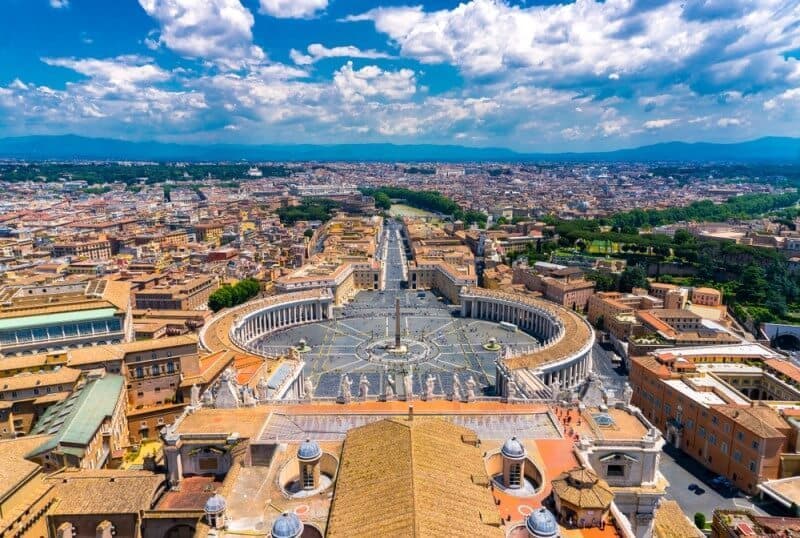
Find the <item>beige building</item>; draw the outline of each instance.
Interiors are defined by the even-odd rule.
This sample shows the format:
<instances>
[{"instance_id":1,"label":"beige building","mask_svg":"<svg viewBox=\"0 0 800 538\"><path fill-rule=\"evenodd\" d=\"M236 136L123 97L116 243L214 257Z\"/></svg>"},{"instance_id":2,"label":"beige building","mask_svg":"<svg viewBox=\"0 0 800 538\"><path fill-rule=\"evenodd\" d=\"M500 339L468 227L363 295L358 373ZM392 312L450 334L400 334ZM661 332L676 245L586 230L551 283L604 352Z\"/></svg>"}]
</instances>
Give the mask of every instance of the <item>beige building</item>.
<instances>
[{"instance_id":1,"label":"beige building","mask_svg":"<svg viewBox=\"0 0 800 538\"><path fill-rule=\"evenodd\" d=\"M107 239L97 239L93 240L86 240L55 243L52 250L52 257L57 258L69 256L72 257L83 258L91 260L104 260L112 257L111 242Z\"/></svg>"},{"instance_id":2,"label":"beige building","mask_svg":"<svg viewBox=\"0 0 800 538\"><path fill-rule=\"evenodd\" d=\"M590 297L594 294L595 282L584 279L583 272L579 269L550 263L538 262L532 268L523 262L515 265L513 273L513 284L522 284L529 290L541 293L544 298L574 310L586 310Z\"/></svg>"},{"instance_id":3,"label":"beige building","mask_svg":"<svg viewBox=\"0 0 800 538\"><path fill-rule=\"evenodd\" d=\"M125 383L122 376L99 371L98 375L92 374L87 381L67 398L50 407L36 423L31 433L35 435L48 434L51 438L27 454L28 458L39 463L49 472L63 466L90 469L99 469L107 466L112 460L121 458L125 447L129 446L126 413Z\"/></svg>"},{"instance_id":4,"label":"beige building","mask_svg":"<svg viewBox=\"0 0 800 538\"><path fill-rule=\"evenodd\" d=\"M209 296L218 288L218 281L215 276L204 275L200 276L171 278L152 287L146 287L133 293L134 307L143 310L193 310L207 308Z\"/></svg>"}]
</instances>

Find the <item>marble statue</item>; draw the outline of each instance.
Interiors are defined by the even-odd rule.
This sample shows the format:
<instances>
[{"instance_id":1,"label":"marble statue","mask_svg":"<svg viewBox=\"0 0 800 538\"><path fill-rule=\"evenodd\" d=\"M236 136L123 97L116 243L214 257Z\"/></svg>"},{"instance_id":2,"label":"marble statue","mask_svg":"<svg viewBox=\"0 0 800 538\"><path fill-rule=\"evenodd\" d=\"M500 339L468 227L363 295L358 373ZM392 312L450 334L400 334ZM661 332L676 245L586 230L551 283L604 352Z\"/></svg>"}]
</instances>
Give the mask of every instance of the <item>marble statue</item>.
<instances>
[{"instance_id":1,"label":"marble statue","mask_svg":"<svg viewBox=\"0 0 800 538\"><path fill-rule=\"evenodd\" d=\"M205 391L202 395L202 401L204 406L210 407L214 405L214 396L212 390L209 388L205 390Z\"/></svg>"},{"instance_id":2,"label":"marble statue","mask_svg":"<svg viewBox=\"0 0 800 538\"><path fill-rule=\"evenodd\" d=\"M352 399L351 387L353 383L348 374L342 374L340 384L340 389L339 400L343 403L350 403Z\"/></svg>"},{"instance_id":3,"label":"marble statue","mask_svg":"<svg viewBox=\"0 0 800 538\"><path fill-rule=\"evenodd\" d=\"M405 395L407 401L413 399L413 379L410 373L405 373L403 379L405 391Z\"/></svg>"},{"instance_id":4,"label":"marble statue","mask_svg":"<svg viewBox=\"0 0 800 538\"><path fill-rule=\"evenodd\" d=\"M369 391L370 382L367 378L366 374L362 373L359 379L359 397L364 401L366 401L368 397Z\"/></svg>"},{"instance_id":5,"label":"marble statue","mask_svg":"<svg viewBox=\"0 0 800 538\"><path fill-rule=\"evenodd\" d=\"M395 382L393 376L390 374L386 374L386 381L384 387L384 397L387 402L393 399L395 395L395 388L394 390Z\"/></svg>"},{"instance_id":6,"label":"marble statue","mask_svg":"<svg viewBox=\"0 0 800 538\"><path fill-rule=\"evenodd\" d=\"M434 396L435 383L436 379L432 374L428 374L425 384L426 385L425 390L425 400L432 400Z\"/></svg>"},{"instance_id":7,"label":"marble statue","mask_svg":"<svg viewBox=\"0 0 800 538\"><path fill-rule=\"evenodd\" d=\"M252 391L249 387L244 387L242 397L243 405L247 407L254 407L257 403Z\"/></svg>"},{"instance_id":8,"label":"marble statue","mask_svg":"<svg viewBox=\"0 0 800 538\"><path fill-rule=\"evenodd\" d=\"M258 396L258 399L262 402L266 402L269 398L269 387L267 381L262 377L259 381L256 388Z\"/></svg>"},{"instance_id":9,"label":"marble statue","mask_svg":"<svg viewBox=\"0 0 800 538\"><path fill-rule=\"evenodd\" d=\"M452 384L451 397L452 401L461 401L462 397L461 382L456 373L453 373L452 380Z\"/></svg>"},{"instance_id":10,"label":"marble statue","mask_svg":"<svg viewBox=\"0 0 800 538\"><path fill-rule=\"evenodd\" d=\"M517 397L517 390L516 385L513 381L509 381L507 385L507 397L509 400L516 399Z\"/></svg>"},{"instance_id":11,"label":"marble statue","mask_svg":"<svg viewBox=\"0 0 800 538\"><path fill-rule=\"evenodd\" d=\"M630 384L626 382L624 386L623 393L623 401L626 406L630 406L633 394L633 390Z\"/></svg>"},{"instance_id":12,"label":"marble statue","mask_svg":"<svg viewBox=\"0 0 800 538\"><path fill-rule=\"evenodd\" d=\"M472 375L470 375L465 383L466 389L466 398L467 402L473 402L476 397L475 389L477 384Z\"/></svg>"},{"instance_id":13,"label":"marble statue","mask_svg":"<svg viewBox=\"0 0 800 538\"><path fill-rule=\"evenodd\" d=\"M201 405L200 398L200 388L194 383L191 388L190 395L190 405L195 408L199 407Z\"/></svg>"},{"instance_id":14,"label":"marble statue","mask_svg":"<svg viewBox=\"0 0 800 538\"><path fill-rule=\"evenodd\" d=\"M230 369L226 369L221 377L215 397L214 408L223 408L227 409L240 407L241 401L241 397L239 388Z\"/></svg>"},{"instance_id":15,"label":"marble statue","mask_svg":"<svg viewBox=\"0 0 800 538\"><path fill-rule=\"evenodd\" d=\"M311 401L313 399L315 387L310 377L306 376L303 382L304 396L307 401Z\"/></svg>"},{"instance_id":16,"label":"marble statue","mask_svg":"<svg viewBox=\"0 0 800 538\"><path fill-rule=\"evenodd\" d=\"M550 387L551 391L551 400L558 400L561 390L560 380L556 376L551 383Z\"/></svg>"}]
</instances>

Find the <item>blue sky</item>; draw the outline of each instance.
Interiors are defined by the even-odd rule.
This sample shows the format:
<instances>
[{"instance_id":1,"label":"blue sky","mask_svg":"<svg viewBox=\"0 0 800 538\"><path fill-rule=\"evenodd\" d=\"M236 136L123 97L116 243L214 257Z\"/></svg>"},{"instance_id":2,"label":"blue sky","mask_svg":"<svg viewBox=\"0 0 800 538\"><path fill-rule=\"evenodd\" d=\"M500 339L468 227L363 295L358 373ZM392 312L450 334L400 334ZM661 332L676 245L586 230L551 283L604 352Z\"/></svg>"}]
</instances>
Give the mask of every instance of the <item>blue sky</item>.
<instances>
[{"instance_id":1,"label":"blue sky","mask_svg":"<svg viewBox=\"0 0 800 538\"><path fill-rule=\"evenodd\" d=\"M800 0L581 0L563 3L502 0L97 0L0 0L0 136L68 133L139 140L183 142L290 143L391 142L504 146L520 150L573 151L627 147L669 140L739 141L769 135L800 136Z\"/></svg>"}]
</instances>

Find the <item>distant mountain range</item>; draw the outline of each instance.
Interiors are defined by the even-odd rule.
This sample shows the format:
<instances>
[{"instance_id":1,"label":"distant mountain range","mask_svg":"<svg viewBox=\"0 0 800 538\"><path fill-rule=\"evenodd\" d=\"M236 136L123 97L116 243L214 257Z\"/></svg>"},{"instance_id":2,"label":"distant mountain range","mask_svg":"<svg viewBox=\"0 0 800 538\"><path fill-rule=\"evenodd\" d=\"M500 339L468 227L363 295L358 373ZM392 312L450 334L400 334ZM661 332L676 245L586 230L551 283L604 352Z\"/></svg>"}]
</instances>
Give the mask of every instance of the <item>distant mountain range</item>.
<instances>
[{"instance_id":1,"label":"distant mountain range","mask_svg":"<svg viewBox=\"0 0 800 538\"><path fill-rule=\"evenodd\" d=\"M155 142L134 142L112 139L65 135L61 136L31 136L0 139L0 159L45 160L218 161L445 161L458 162L481 161L536 161L567 162L594 161L610 162L621 161L649 162L658 161L687 162L739 162L800 163L800 138L778 137L767 137L745 142L728 144L671 142L605 152L571 153L522 153L503 148L484 147L480 148L451 145L340 144L334 145L250 145L232 144L190 145Z\"/></svg>"}]
</instances>

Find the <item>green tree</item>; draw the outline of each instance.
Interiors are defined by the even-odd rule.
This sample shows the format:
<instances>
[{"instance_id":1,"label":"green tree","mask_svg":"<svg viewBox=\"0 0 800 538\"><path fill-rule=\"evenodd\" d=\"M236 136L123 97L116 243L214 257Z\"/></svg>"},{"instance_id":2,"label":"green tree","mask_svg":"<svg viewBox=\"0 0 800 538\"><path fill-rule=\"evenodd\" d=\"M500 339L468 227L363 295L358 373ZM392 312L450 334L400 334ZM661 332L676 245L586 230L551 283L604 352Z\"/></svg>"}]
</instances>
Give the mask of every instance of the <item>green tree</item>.
<instances>
[{"instance_id":1,"label":"green tree","mask_svg":"<svg viewBox=\"0 0 800 538\"><path fill-rule=\"evenodd\" d=\"M694 238L687 230L683 229L679 229L675 231L673 239L674 243L679 245L683 245L688 244L694 242Z\"/></svg>"},{"instance_id":2,"label":"green tree","mask_svg":"<svg viewBox=\"0 0 800 538\"><path fill-rule=\"evenodd\" d=\"M769 286L764 269L760 266L752 263L747 265L742 273L739 286L737 292L737 298L744 302L759 303L763 303L766 298Z\"/></svg>"},{"instance_id":3,"label":"green tree","mask_svg":"<svg viewBox=\"0 0 800 538\"><path fill-rule=\"evenodd\" d=\"M309 228L304 231L304 237L309 238L313 237L314 231L312 228Z\"/></svg>"},{"instance_id":4,"label":"green tree","mask_svg":"<svg viewBox=\"0 0 800 538\"><path fill-rule=\"evenodd\" d=\"M598 291L616 291L618 288L618 278L615 274L596 271L592 271L587 274L586 278L594 281L596 285L595 288Z\"/></svg>"},{"instance_id":5,"label":"green tree","mask_svg":"<svg viewBox=\"0 0 800 538\"><path fill-rule=\"evenodd\" d=\"M649 285L646 274L643 268L639 266L634 266L632 267L627 267L620 276L619 283L619 290L623 292L630 292L634 288L649 288Z\"/></svg>"},{"instance_id":6,"label":"green tree","mask_svg":"<svg viewBox=\"0 0 800 538\"><path fill-rule=\"evenodd\" d=\"M231 288L229 285L223 285L209 296L208 304L210 309L215 312L229 307L233 305L233 296Z\"/></svg>"},{"instance_id":7,"label":"green tree","mask_svg":"<svg viewBox=\"0 0 800 538\"><path fill-rule=\"evenodd\" d=\"M704 514L699 512L694 514L694 522L696 526L700 529L704 529L706 524L706 518Z\"/></svg>"},{"instance_id":8,"label":"green tree","mask_svg":"<svg viewBox=\"0 0 800 538\"><path fill-rule=\"evenodd\" d=\"M376 208L386 210L390 209L391 205L391 200L389 196L383 192L377 192L374 196Z\"/></svg>"}]
</instances>

